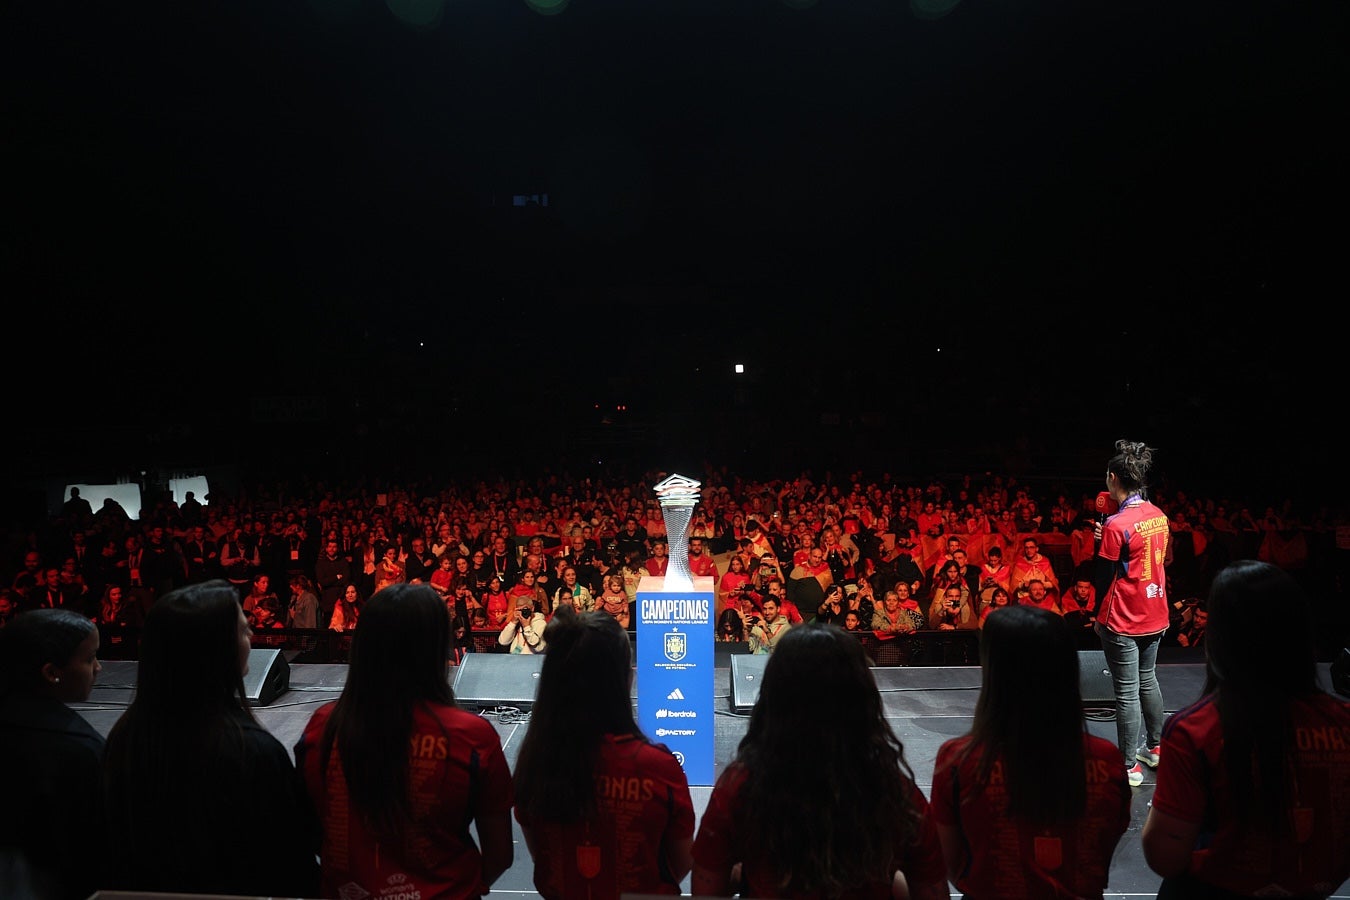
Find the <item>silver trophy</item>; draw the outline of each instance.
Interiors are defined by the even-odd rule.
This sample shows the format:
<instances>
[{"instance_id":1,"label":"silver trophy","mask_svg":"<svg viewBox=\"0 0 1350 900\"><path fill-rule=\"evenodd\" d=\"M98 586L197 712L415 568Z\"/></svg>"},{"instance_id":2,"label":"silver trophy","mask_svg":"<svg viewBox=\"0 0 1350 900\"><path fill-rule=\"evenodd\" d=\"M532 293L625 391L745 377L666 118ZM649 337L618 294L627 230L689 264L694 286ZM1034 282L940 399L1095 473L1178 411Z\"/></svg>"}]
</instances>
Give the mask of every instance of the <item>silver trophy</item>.
<instances>
[{"instance_id":1,"label":"silver trophy","mask_svg":"<svg viewBox=\"0 0 1350 900\"><path fill-rule=\"evenodd\" d=\"M700 498L700 482L673 473L654 487L654 491L658 497L667 534L669 560L663 587L663 591L689 591L693 589L692 577L688 560L688 536L693 510Z\"/></svg>"}]
</instances>

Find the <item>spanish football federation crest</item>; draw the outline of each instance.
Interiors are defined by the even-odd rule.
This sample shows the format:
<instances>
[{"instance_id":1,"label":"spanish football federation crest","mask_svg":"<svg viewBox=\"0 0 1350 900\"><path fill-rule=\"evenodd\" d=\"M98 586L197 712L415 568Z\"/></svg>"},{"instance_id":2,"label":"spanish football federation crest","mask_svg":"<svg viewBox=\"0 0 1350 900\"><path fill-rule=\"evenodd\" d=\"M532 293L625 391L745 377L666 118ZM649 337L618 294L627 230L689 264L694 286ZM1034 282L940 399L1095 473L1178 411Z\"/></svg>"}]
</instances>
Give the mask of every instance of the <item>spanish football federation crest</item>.
<instances>
[{"instance_id":1,"label":"spanish football federation crest","mask_svg":"<svg viewBox=\"0 0 1350 900\"><path fill-rule=\"evenodd\" d=\"M666 658L677 663L685 657L687 650L687 635L679 632L665 632L664 637L664 651Z\"/></svg>"}]
</instances>

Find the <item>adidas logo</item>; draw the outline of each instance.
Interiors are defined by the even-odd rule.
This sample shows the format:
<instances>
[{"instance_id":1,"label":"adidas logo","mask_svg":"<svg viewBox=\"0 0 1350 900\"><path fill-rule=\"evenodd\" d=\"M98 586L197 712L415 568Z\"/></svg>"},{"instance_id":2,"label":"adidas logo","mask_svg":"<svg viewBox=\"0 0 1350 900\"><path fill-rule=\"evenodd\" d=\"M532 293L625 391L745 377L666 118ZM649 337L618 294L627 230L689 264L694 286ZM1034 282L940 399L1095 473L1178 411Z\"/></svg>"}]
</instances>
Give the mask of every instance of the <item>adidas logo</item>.
<instances>
[{"instance_id":1,"label":"adidas logo","mask_svg":"<svg viewBox=\"0 0 1350 900\"><path fill-rule=\"evenodd\" d=\"M667 699L672 701L677 700L681 701L686 699L681 690L677 686L671 693L667 695Z\"/></svg>"}]
</instances>

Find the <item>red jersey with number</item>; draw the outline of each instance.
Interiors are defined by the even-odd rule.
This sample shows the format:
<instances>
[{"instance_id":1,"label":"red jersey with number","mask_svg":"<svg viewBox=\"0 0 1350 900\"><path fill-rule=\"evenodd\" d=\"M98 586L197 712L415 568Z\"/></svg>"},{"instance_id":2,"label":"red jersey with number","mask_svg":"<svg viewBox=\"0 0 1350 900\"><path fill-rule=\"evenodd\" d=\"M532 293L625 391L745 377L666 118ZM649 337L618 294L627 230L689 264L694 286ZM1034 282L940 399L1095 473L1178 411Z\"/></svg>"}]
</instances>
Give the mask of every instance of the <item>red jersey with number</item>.
<instances>
[{"instance_id":1,"label":"red jersey with number","mask_svg":"<svg viewBox=\"0 0 1350 900\"><path fill-rule=\"evenodd\" d=\"M1101 545L1098 555L1112 563L1113 577L1096 619L1110 630L1123 635L1144 635L1165 632L1169 626L1169 610L1166 593L1165 567L1171 560L1170 529L1166 515L1149 501L1137 500L1126 504L1103 524Z\"/></svg>"},{"instance_id":2,"label":"red jersey with number","mask_svg":"<svg viewBox=\"0 0 1350 900\"><path fill-rule=\"evenodd\" d=\"M687 779L679 762L668 749L629 735L607 736L601 746L596 779L597 817L591 822L562 824L538 821L518 807L514 816L530 837L534 867L534 886L545 900L572 898L615 900L625 893L680 895L680 884L668 864L669 847L692 838L695 817Z\"/></svg>"},{"instance_id":3,"label":"red jersey with number","mask_svg":"<svg viewBox=\"0 0 1350 900\"><path fill-rule=\"evenodd\" d=\"M735 863L742 863L743 897L807 897L812 895L784 894L778 884L783 871L782 865L759 854L760 846L753 835L741 834L734 826L736 810L746 778L746 770L738 763L730 763L717 780L700 823L692 851L696 865L716 872L730 872ZM905 875L913 894L916 885L946 883L947 875L936 828L927 812L928 802L919 788L911 783L910 801L921 816L919 831L912 843L893 847L893 864ZM893 882L888 878L844 893L838 900L891 900ZM784 785L783 790L791 790L791 785Z\"/></svg>"},{"instance_id":4,"label":"red jersey with number","mask_svg":"<svg viewBox=\"0 0 1350 900\"><path fill-rule=\"evenodd\" d=\"M1202 825L1188 871L1200 880L1246 896L1328 895L1350 878L1350 704L1322 692L1295 701L1291 712L1295 741L1293 794L1285 831L1277 831L1260 822L1244 826L1231 803L1230 775L1222 757L1223 731L1213 694L1174 714L1164 725L1153 807L1184 822ZM1237 777L1252 778L1245 771Z\"/></svg>"},{"instance_id":5,"label":"red jersey with number","mask_svg":"<svg viewBox=\"0 0 1350 900\"><path fill-rule=\"evenodd\" d=\"M324 774L319 750L323 731L335 705L331 703L315 710L295 748L295 758L322 825L321 863L322 897L413 898L421 899L478 897L481 893L481 853L470 831L470 823L482 815L509 814L515 798L511 776L496 729L481 717L452 706L422 704L416 707L409 745L409 788L414 824L399 846L381 845L366 829L358 812L352 808L336 745Z\"/></svg>"},{"instance_id":6,"label":"red jersey with number","mask_svg":"<svg viewBox=\"0 0 1350 900\"><path fill-rule=\"evenodd\" d=\"M977 776L978 755L965 755L972 739L969 735L946 741L937 751L929 811L937 824L958 829L966 850L967 868L954 882L969 900L1012 897L1035 898L1101 898L1107 885L1112 856L1130 821L1131 795L1116 743L1084 733L1085 775L1088 795L1084 814L1067 825L1043 827L1012 818L1008 813L1009 795L1003 780L1001 761L996 761L984 781Z\"/></svg>"}]
</instances>

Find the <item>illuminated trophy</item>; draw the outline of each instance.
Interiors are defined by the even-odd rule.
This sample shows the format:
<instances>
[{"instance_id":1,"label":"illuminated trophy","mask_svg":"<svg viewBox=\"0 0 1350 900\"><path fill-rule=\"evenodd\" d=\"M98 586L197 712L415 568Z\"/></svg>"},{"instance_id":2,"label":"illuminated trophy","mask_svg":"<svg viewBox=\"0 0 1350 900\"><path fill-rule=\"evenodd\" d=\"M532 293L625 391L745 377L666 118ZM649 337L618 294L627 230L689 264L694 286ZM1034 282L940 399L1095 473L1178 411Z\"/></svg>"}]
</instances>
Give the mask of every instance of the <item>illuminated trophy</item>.
<instances>
[{"instance_id":1,"label":"illuminated trophy","mask_svg":"<svg viewBox=\"0 0 1350 900\"><path fill-rule=\"evenodd\" d=\"M688 534L693 510L700 498L700 482L673 473L654 487L654 491L658 497L666 529L669 551L669 560L663 587L664 592L678 591L685 592L692 590L693 584L688 559Z\"/></svg>"}]
</instances>

